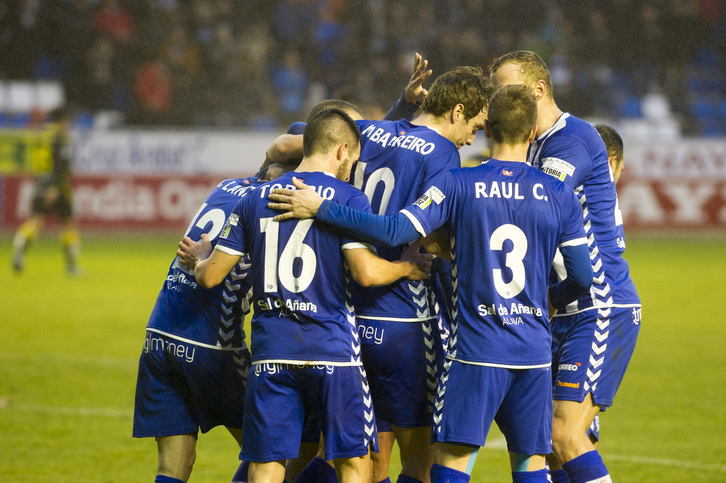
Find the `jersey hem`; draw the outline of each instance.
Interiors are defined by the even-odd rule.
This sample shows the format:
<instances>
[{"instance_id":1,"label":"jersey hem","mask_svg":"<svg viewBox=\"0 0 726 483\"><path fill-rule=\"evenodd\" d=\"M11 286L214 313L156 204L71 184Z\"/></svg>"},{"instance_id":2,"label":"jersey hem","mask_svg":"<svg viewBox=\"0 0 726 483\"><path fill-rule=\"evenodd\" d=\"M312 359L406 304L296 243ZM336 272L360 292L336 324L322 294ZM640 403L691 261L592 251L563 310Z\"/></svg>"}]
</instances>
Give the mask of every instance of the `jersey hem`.
<instances>
[{"instance_id":1,"label":"jersey hem","mask_svg":"<svg viewBox=\"0 0 726 483\"><path fill-rule=\"evenodd\" d=\"M148 328L147 326L146 331L149 332L156 333L167 337L197 346L207 348L214 350L225 351L235 351L248 349L246 345L235 347L226 347L204 343L189 339L170 333L153 328Z\"/></svg>"},{"instance_id":2,"label":"jersey hem","mask_svg":"<svg viewBox=\"0 0 726 483\"><path fill-rule=\"evenodd\" d=\"M316 360L310 361L306 360L276 359L265 359L253 361L251 363L252 365L269 364L288 364L302 367L319 365L347 367L362 366L362 362L358 361L358 362L351 361L347 362L339 362Z\"/></svg>"},{"instance_id":3,"label":"jersey hem","mask_svg":"<svg viewBox=\"0 0 726 483\"><path fill-rule=\"evenodd\" d=\"M610 304L604 305L592 306L574 311L570 312L560 313L553 315L553 317L564 317L574 315L593 310L601 309L614 308L642 308L642 304L630 303L632 304Z\"/></svg>"},{"instance_id":4,"label":"jersey hem","mask_svg":"<svg viewBox=\"0 0 726 483\"><path fill-rule=\"evenodd\" d=\"M406 323L410 323L423 322L428 321L437 320L436 316L423 317L415 318L398 318L379 316L368 316L364 315L356 314L356 318L361 319L386 321Z\"/></svg>"},{"instance_id":5,"label":"jersey hem","mask_svg":"<svg viewBox=\"0 0 726 483\"><path fill-rule=\"evenodd\" d=\"M477 362L464 360L457 358L447 356L447 359L465 364L481 366L501 368L510 369L526 369L551 368L551 362L546 363L534 364L523 365L505 364L482 362Z\"/></svg>"},{"instance_id":6,"label":"jersey hem","mask_svg":"<svg viewBox=\"0 0 726 483\"><path fill-rule=\"evenodd\" d=\"M244 256L244 253L241 252L232 248L217 244L215 247L215 249L227 254L235 256Z\"/></svg>"}]
</instances>

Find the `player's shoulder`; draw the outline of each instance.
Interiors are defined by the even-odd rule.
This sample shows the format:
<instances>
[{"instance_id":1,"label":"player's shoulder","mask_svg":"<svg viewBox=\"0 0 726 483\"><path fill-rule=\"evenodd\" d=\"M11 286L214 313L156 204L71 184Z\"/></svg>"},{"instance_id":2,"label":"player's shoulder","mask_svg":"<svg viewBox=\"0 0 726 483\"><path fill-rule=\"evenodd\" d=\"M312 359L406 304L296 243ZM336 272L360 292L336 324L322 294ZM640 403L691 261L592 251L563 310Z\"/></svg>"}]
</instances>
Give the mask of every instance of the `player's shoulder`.
<instances>
[{"instance_id":1,"label":"player's shoulder","mask_svg":"<svg viewBox=\"0 0 726 483\"><path fill-rule=\"evenodd\" d=\"M589 151L597 151L604 147L604 143L594 125L587 121L567 113L563 114L562 125L560 129L556 129L552 136L553 140L559 139L568 141L576 144L581 145ZM557 128L560 121L553 127Z\"/></svg>"}]
</instances>

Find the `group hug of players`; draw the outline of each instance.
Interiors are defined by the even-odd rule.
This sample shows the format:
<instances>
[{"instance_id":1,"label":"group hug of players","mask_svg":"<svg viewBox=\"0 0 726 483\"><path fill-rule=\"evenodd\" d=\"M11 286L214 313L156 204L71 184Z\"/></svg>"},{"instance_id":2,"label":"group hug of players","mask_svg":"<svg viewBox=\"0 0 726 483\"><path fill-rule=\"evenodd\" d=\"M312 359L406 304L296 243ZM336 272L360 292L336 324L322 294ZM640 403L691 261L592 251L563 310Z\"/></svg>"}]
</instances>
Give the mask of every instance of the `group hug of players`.
<instances>
[{"instance_id":1,"label":"group hug of players","mask_svg":"<svg viewBox=\"0 0 726 483\"><path fill-rule=\"evenodd\" d=\"M194 463L197 434L224 425L240 444L240 466L232 481L268 482L388 481L388 462L394 439L400 448L402 470L397 482L469 482L477 452L495 421L506 439L514 482L611 482L588 427L612 402L633 351L640 324L640 302L622 254L625 244L613 173L603 139L593 125L557 108L547 65L532 51L515 51L493 60L488 77L476 67L457 67L437 77L428 91L421 86L431 72L417 53L413 75L403 95L383 121L368 121L355 106L336 99L319 104L305 123L296 123L269 148L263 170L254 177L222 180L191 220L150 317L138 371L133 436L156 438L158 454L157 482L188 481ZM459 148L472 142L480 130L487 136L492 157L478 167L460 168ZM248 351L241 323L251 308L253 312Z\"/></svg>"}]
</instances>

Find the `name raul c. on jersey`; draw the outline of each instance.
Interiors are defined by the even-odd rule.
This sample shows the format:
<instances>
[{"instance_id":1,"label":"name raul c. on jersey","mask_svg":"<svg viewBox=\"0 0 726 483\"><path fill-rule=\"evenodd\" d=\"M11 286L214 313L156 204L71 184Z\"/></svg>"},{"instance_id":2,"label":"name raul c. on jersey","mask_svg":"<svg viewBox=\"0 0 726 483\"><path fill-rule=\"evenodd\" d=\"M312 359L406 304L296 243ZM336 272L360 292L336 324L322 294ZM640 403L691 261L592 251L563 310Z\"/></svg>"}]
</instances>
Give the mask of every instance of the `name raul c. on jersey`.
<instances>
[{"instance_id":1,"label":"name raul c. on jersey","mask_svg":"<svg viewBox=\"0 0 726 483\"><path fill-rule=\"evenodd\" d=\"M492 181L488 184L484 182L475 182L475 198L499 198L520 200L524 200L525 196L521 193L519 184L515 182ZM544 188L542 184L537 183L532 186L532 195L535 199L540 200L548 201L548 197L543 192Z\"/></svg>"}]
</instances>

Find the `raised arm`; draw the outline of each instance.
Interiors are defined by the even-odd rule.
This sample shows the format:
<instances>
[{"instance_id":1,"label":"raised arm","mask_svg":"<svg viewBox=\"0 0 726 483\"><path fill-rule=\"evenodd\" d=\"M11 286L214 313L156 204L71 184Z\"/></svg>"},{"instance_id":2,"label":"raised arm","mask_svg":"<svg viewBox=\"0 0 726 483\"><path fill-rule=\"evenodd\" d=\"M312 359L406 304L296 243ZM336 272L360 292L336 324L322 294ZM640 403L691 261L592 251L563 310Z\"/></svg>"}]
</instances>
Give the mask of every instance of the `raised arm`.
<instances>
[{"instance_id":1,"label":"raised arm","mask_svg":"<svg viewBox=\"0 0 726 483\"><path fill-rule=\"evenodd\" d=\"M278 163L285 164L302 159L303 155L303 136L300 134L284 134L277 137L267 151L265 160L259 169L262 169L269 165Z\"/></svg>"},{"instance_id":2,"label":"raised arm","mask_svg":"<svg viewBox=\"0 0 726 483\"><path fill-rule=\"evenodd\" d=\"M423 87L423 83L432 73L431 69L427 69L428 61L422 58L420 54L416 52L415 56L413 73L400 98L392 107L388 112L384 118L385 120L412 119L428 94L428 91Z\"/></svg>"}]
</instances>

